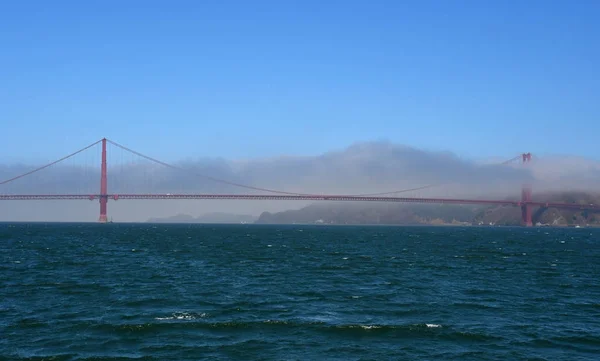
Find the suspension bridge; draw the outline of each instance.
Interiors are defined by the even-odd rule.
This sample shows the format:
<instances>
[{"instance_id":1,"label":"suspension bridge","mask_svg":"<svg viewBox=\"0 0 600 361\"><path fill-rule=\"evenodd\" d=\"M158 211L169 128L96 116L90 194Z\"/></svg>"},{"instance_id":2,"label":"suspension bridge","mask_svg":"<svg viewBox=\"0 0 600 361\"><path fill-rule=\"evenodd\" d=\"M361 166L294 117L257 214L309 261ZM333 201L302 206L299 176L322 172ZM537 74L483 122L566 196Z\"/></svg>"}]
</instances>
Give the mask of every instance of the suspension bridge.
<instances>
[{"instance_id":1,"label":"suspension bridge","mask_svg":"<svg viewBox=\"0 0 600 361\"><path fill-rule=\"evenodd\" d=\"M399 197L398 194L436 187L440 184L433 184L387 192L364 194L322 194L291 192L253 186L197 173L193 170L167 163L141 153L108 139L104 138L57 160L34 169L29 170L0 181L0 201L51 200L99 200L99 222L108 222L108 200L181 200L185 199L200 200L228 200L311 201L378 202L445 204L473 204L520 207L523 226L532 226L532 210L536 207L596 211L600 211L600 205L569 203L537 202L532 199L532 187L526 184L522 186L520 200L467 199L457 198ZM108 144L128 154L145 160L150 164L173 169L217 183L260 193L254 194L170 192L151 193L127 191L121 192L109 192L109 184L111 179L108 170L107 148ZM33 194L18 191L26 188L18 186L20 182L73 159L96 146L100 146L100 160L91 159L94 164L100 163L99 179L100 183L99 189L80 191L75 193L55 191ZM77 169L80 179L99 176L97 171L91 171L89 166L75 161L70 169ZM78 181L73 184L63 175L54 174L56 187L60 188L66 186L80 187L84 182ZM506 164L516 161L526 164L531 161L531 153L525 153L501 163ZM13 184L17 185L16 192L10 192L6 189ZM31 183L35 185L49 183L38 180ZM144 172L153 171L146 167Z\"/></svg>"}]
</instances>

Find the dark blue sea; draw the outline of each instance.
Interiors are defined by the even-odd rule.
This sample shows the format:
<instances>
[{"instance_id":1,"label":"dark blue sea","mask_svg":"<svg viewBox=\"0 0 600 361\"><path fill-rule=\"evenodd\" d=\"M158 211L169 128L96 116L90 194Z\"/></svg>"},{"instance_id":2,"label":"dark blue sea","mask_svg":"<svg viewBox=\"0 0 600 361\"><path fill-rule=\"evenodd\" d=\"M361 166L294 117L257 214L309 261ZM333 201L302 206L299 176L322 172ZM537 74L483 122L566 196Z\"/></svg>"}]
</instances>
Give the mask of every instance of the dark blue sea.
<instances>
[{"instance_id":1,"label":"dark blue sea","mask_svg":"<svg viewBox=\"0 0 600 361\"><path fill-rule=\"evenodd\" d=\"M353 227L224 225L79 224L0 224L0 360L451 360L600 360L600 229L405 227Z\"/></svg>"}]
</instances>

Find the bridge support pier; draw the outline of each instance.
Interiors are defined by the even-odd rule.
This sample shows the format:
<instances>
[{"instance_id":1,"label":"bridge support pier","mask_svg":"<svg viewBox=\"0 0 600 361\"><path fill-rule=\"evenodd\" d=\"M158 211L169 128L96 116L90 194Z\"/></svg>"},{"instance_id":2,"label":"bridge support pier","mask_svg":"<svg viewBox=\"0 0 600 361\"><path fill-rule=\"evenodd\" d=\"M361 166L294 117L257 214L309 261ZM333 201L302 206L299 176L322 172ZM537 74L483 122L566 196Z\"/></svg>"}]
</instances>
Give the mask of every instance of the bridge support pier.
<instances>
[{"instance_id":1,"label":"bridge support pier","mask_svg":"<svg viewBox=\"0 0 600 361\"><path fill-rule=\"evenodd\" d=\"M522 203L521 207L522 215L522 222L524 226L529 227L533 226L532 219L532 207L530 203L532 200L532 191L530 185L524 185L522 191Z\"/></svg>"},{"instance_id":2,"label":"bridge support pier","mask_svg":"<svg viewBox=\"0 0 600 361\"><path fill-rule=\"evenodd\" d=\"M99 199L100 205L100 210L99 223L107 223L107 205L108 201L107 188L107 166L106 145L107 141L105 137L102 140L102 153L101 170L100 191L100 195Z\"/></svg>"},{"instance_id":3,"label":"bridge support pier","mask_svg":"<svg viewBox=\"0 0 600 361\"><path fill-rule=\"evenodd\" d=\"M531 204L532 200L532 187L528 184L524 184L522 187L522 196L521 198L522 204L521 208L522 212L522 224L527 227L533 226L532 219L532 208ZM523 153L522 156L522 161L524 165L526 165L531 162L531 153Z\"/></svg>"},{"instance_id":4,"label":"bridge support pier","mask_svg":"<svg viewBox=\"0 0 600 361\"><path fill-rule=\"evenodd\" d=\"M522 204L521 210L522 208L522 222L524 226L528 227L532 227L533 225L532 220L532 216L531 205L527 204L523 205Z\"/></svg>"}]
</instances>

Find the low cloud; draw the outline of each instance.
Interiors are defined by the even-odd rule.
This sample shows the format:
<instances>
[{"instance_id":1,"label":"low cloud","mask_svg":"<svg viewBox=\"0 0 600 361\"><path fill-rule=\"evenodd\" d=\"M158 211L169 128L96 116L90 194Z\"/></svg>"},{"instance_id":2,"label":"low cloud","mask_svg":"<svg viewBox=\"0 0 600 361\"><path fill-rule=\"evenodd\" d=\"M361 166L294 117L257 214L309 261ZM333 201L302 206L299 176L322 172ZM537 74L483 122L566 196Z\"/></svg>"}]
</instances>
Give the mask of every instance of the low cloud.
<instances>
[{"instance_id":1,"label":"low cloud","mask_svg":"<svg viewBox=\"0 0 600 361\"><path fill-rule=\"evenodd\" d=\"M250 190L212 181L198 175L205 175L255 187L268 188L290 192L320 194L354 194L388 192L432 184L443 184L432 188L398 194L409 197L428 197L519 198L522 183L532 184L536 192L563 189L593 191L600 180L600 162L574 157L560 157L536 158L528 165L512 164L508 165L486 164L463 159L450 152L430 152L387 142L368 142L354 144L343 150L332 151L315 157L277 157L269 159L241 160L226 160L220 159L187 161L176 164L187 171L174 170L145 160L127 164L109 163L109 193L262 193L256 190ZM183 213L195 216L216 211L244 214L258 214L265 210L274 211L305 206L306 202L191 201L190 201L119 201L110 203L109 212L119 221L143 221L151 217L160 217ZM99 168L70 165L57 165L5 185L0 185L0 194L62 193L97 194L99 189ZM84 204L74 201L52 202L15 202L1 201L0 206L0 220L59 220L93 221L97 216L97 201ZM0 181L35 168L26 165L0 165Z\"/></svg>"}]
</instances>

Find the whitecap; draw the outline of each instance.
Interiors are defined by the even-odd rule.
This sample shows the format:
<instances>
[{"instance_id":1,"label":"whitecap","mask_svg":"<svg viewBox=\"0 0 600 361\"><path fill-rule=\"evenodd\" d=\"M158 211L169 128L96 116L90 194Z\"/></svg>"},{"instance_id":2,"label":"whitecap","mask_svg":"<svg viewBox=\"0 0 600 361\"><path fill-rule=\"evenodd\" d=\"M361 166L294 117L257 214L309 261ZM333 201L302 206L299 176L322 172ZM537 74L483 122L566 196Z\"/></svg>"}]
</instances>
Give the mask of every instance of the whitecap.
<instances>
[{"instance_id":1,"label":"whitecap","mask_svg":"<svg viewBox=\"0 0 600 361\"><path fill-rule=\"evenodd\" d=\"M159 320L193 320L199 318L203 318L207 316L207 314L205 313L199 313L201 314L194 313L180 312L176 312L178 313L173 313L172 316L164 317L157 317L154 319Z\"/></svg>"},{"instance_id":2,"label":"whitecap","mask_svg":"<svg viewBox=\"0 0 600 361\"><path fill-rule=\"evenodd\" d=\"M361 325L360 327L364 329L368 329L366 330L372 329L376 329L381 328L381 326L373 325Z\"/></svg>"}]
</instances>

